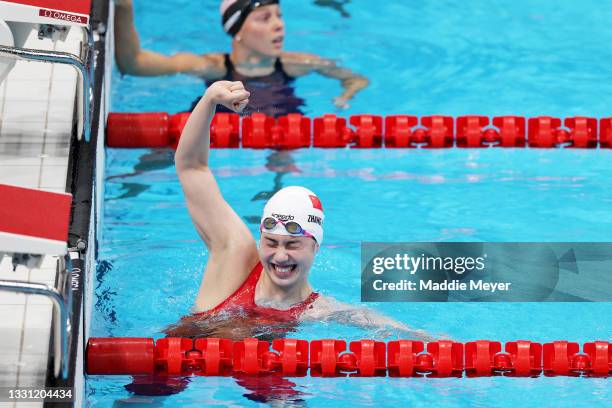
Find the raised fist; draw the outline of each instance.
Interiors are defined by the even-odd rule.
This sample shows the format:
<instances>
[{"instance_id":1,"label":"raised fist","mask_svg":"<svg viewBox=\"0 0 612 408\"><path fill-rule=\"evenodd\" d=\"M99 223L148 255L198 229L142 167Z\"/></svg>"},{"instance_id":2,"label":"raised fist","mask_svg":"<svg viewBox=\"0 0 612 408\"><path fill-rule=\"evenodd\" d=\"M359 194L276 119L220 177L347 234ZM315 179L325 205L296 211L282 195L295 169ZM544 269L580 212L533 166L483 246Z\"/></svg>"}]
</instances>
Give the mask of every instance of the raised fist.
<instances>
[{"instance_id":1,"label":"raised fist","mask_svg":"<svg viewBox=\"0 0 612 408\"><path fill-rule=\"evenodd\" d=\"M209 98L212 103L216 104L220 104L238 113L242 111L248 104L250 93L246 91L241 81L230 82L232 81L217 81L208 88L205 93L205 97Z\"/></svg>"}]
</instances>

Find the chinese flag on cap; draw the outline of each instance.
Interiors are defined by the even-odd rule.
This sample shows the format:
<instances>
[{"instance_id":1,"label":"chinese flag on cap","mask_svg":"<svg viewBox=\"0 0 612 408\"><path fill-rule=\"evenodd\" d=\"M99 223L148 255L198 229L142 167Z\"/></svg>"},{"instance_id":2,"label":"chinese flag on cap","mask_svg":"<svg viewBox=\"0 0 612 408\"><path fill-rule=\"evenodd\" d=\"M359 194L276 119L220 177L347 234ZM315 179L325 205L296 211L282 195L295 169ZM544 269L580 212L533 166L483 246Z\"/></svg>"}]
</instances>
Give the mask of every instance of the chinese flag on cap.
<instances>
[{"instance_id":1,"label":"chinese flag on cap","mask_svg":"<svg viewBox=\"0 0 612 408\"><path fill-rule=\"evenodd\" d=\"M313 195L309 195L309 197L312 203L313 207L323 212L323 210L321 202L317 196Z\"/></svg>"}]
</instances>

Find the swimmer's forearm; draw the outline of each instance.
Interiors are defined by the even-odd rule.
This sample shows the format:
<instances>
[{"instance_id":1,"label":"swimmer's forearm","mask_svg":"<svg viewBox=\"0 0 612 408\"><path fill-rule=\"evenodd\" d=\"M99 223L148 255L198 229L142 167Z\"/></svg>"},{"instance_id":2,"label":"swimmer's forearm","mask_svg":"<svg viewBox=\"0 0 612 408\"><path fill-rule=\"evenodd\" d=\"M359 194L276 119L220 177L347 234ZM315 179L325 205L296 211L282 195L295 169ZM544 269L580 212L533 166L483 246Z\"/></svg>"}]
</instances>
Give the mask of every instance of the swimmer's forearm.
<instances>
[{"instance_id":1,"label":"swimmer's forearm","mask_svg":"<svg viewBox=\"0 0 612 408\"><path fill-rule=\"evenodd\" d=\"M175 161L177 170L192 168L202 168L208 167L208 162L210 147L210 127L215 111L216 106L211 97L207 92L200 100L191 114L182 132L175 156Z\"/></svg>"},{"instance_id":2,"label":"swimmer's forearm","mask_svg":"<svg viewBox=\"0 0 612 408\"><path fill-rule=\"evenodd\" d=\"M342 80L342 85L345 90L340 96L342 98L348 101L354 97L354 95L369 85L369 80L365 77L357 75L353 77Z\"/></svg>"},{"instance_id":3,"label":"swimmer's forearm","mask_svg":"<svg viewBox=\"0 0 612 408\"><path fill-rule=\"evenodd\" d=\"M210 149L210 126L218 103L240 113L248 103L250 93L245 90L242 82L217 81L208 88L190 115L181 135L175 156L175 164L178 171L190 169L203 170L207 169Z\"/></svg>"}]
</instances>

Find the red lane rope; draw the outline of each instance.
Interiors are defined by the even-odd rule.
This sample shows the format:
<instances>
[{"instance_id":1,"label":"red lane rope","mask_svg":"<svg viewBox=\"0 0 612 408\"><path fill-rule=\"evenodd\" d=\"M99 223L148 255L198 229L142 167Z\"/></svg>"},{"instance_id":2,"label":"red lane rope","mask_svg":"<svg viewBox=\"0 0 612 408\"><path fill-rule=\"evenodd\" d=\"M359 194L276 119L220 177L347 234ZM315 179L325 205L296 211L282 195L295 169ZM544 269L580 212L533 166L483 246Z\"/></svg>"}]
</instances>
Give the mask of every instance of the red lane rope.
<instances>
[{"instance_id":1,"label":"red lane rope","mask_svg":"<svg viewBox=\"0 0 612 408\"><path fill-rule=\"evenodd\" d=\"M582 148L612 148L612 118L597 119L584 117L559 118L544 116L529 118L514 116L489 117L472 115L455 118L439 115L419 117L408 115L393 115L385 117L367 114L350 116L348 120L331 114L311 119L299 114L290 114L276 119L259 113L241 118L237 114L217 113L211 125L211 148L252 148L293 149L305 147L336 148L344 147L365 148L436 148L520 147L545 148L563 147ZM108 147L176 147L189 113L170 114L159 112L155 113L109 113L106 142Z\"/></svg>"},{"instance_id":2,"label":"red lane rope","mask_svg":"<svg viewBox=\"0 0 612 408\"><path fill-rule=\"evenodd\" d=\"M187 339L183 338L166 338L155 341L150 338L89 338L86 357L86 372L91 375L132 375L153 374L167 376L179 376L277 375L291 377L310 375L314 377L363 377L380 376L401 377L466 377L498 376L523 377L535 377L543 373L547 376L574 376L607 377L612 373L612 344L606 341L584 342L581 354L578 342L556 341L544 344L522 340L505 343L504 352L500 342L483 340L463 343L446 340L424 343L420 341L398 340L386 343L373 340L351 341L347 350L347 341L332 339L318 340L274 339L270 351L270 343L253 338L236 341L214 338Z\"/></svg>"}]
</instances>

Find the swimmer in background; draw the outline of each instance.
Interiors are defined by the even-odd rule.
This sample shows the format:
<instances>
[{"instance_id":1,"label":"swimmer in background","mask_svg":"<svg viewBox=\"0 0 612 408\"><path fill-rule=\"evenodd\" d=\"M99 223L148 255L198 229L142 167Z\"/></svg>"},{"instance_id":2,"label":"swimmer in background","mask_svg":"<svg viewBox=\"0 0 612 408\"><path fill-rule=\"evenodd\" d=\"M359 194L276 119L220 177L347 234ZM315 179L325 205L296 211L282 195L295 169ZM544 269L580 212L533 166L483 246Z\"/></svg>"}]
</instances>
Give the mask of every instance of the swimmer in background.
<instances>
[{"instance_id":1,"label":"swimmer in background","mask_svg":"<svg viewBox=\"0 0 612 408\"><path fill-rule=\"evenodd\" d=\"M242 81L251 92L251 102L244 113L258 111L275 117L290 113L300 113L305 101L295 95L294 78L311 73L317 73L341 81L344 92L333 101L336 106L342 108L348 107L348 101L359 91L368 85L368 79L336 65L333 61L309 54L282 51L284 36L284 23L282 19L278 0L251 1L247 0L226 0L221 2L220 10L224 29L233 38L231 54L217 53L202 55L183 53L168 56L142 49L134 24L133 0L115 0L115 57L118 68L124 74L148 76L167 75L179 73L188 73L205 79L209 85L216 80ZM150 188L147 183L139 181L138 177L152 170L161 170L172 165L171 152L163 149L156 149L141 156L133 172L113 176L108 179L122 180L122 193L115 199L123 199L137 196ZM279 190L284 172L272 170L277 155L273 153L268 159L270 163L269 168L276 173L272 193ZM219 111L229 111L220 105ZM196 99L190 110L198 103ZM239 18L233 18L240 11Z\"/></svg>"},{"instance_id":2,"label":"swimmer in background","mask_svg":"<svg viewBox=\"0 0 612 408\"><path fill-rule=\"evenodd\" d=\"M209 87L191 115L182 133L175 157L177 171L192 219L209 252L208 260L193 310L195 314L184 318L165 332L171 336L198 337L205 335L238 339L252 336L252 331L263 325L281 324L280 329L267 333L277 337L302 321L332 321L377 330L393 330L412 337L425 338L422 332L413 331L405 325L367 309L341 303L329 297L324 297L313 291L308 279L312 264L323 240L324 213L322 203L314 193L303 187L294 186L283 188L271 197L264 208L260 226L260 248L245 224L224 199L208 164L210 151L210 124L218 104L240 113L248 104L250 95L241 82L219 81ZM198 321L206 321L206 333L199 332Z\"/></svg>"},{"instance_id":3,"label":"swimmer in background","mask_svg":"<svg viewBox=\"0 0 612 408\"><path fill-rule=\"evenodd\" d=\"M145 76L169 75L179 73L191 74L205 79L208 87L216 80L241 81L251 93L250 103L245 108L245 113L262 112L274 117L291 113L300 113L305 100L295 96L294 79L312 73L339 80L344 91L332 101L336 107L347 108L349 100L370 82L366 78L338 65L331 60L307 53L283 51L285 30L280 8L279 0L222 0L220 10L224 31L232 37L232 53L211 53L203 55L188 53L179 53L169 56L141 49L139 38L134 26L132 0L115 0L115 58L120 71L125 74ZM230 111L221 106L219 111ZM195 108L197 99L190 109Z\"/></svg>"}]
</instances>

